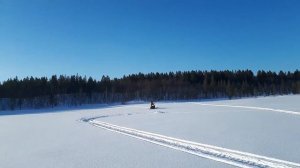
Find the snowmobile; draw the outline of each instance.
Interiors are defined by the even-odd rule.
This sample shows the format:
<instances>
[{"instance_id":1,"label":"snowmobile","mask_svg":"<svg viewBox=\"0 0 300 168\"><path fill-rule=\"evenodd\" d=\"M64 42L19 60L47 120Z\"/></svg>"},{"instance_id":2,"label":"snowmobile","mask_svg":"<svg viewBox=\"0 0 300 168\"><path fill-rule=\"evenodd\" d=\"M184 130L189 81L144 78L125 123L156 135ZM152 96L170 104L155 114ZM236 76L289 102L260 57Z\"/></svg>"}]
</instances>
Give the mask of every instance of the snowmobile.
<instances>
[{"instance_id":1,"label":"snowmobile","mask_svg":"<svg viewBox=\"0 0 300 168\"><path fill-rule=\"evenodd\" d=\"M153 101L151 101L150 109L155 109L155 105Z\"/></svg>"}]
</instances>

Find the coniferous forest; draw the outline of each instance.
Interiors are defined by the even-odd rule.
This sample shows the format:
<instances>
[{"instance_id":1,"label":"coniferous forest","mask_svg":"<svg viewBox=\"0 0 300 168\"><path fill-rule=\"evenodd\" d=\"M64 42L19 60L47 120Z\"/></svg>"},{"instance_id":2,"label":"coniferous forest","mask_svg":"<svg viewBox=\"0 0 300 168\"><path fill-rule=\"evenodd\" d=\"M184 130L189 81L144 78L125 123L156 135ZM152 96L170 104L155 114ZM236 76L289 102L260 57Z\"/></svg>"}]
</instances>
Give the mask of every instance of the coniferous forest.
<instances>
[{"instance_id":1,"label":"coniferous forest","mask_svg":"<svg viewBox=\"0 0 300 168\"><path fill-rule=\"evenodd\" d=\"M235 98L257 96L292 94L296 94L300 93L300 71L286 72L259 71L255 74L250 70L240 70L236 71L192 71L161 73L135 74L112 79L107 76L103 76L98 80L77 75L69 76L62 75L58 76L54 75L49 78L43 77L39 78L29 77L23 79L13 78L0 83L0 110L28 109L61 106L76 106L84 104L109 103L117 102L124 103L128 101L137 100L149 101L170 100L206 99L217 98Z\"/></svg>"}]
</instances>

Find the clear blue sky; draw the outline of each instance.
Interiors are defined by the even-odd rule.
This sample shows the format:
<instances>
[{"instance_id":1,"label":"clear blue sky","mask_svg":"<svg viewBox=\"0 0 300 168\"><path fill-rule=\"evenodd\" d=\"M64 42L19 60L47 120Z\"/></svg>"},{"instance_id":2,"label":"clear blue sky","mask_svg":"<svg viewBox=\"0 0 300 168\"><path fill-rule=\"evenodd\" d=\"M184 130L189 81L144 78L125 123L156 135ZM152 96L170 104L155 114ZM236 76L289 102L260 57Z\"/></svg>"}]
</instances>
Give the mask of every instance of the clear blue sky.
<instances>
[{"instance_id":1,"label":"clear blue sky","mask_svg":"<svg viewBox=\"0 0 300 168\"><path fill-rule=\"evenodd\" d=\"M126 74L142 72L164 72L180 70L223 70L250 69L255 71L259 69L272 70L295 70L300 68L300 0L196 0L195 1L181 0L79 0L0 0L0 81L4 80L10 77L18 76L22 78L26 76L49 76L53 74L77 74L91 76L98 79L103 75L108 75L112 77L120 77Z\"/></svg>"}]
</instances>

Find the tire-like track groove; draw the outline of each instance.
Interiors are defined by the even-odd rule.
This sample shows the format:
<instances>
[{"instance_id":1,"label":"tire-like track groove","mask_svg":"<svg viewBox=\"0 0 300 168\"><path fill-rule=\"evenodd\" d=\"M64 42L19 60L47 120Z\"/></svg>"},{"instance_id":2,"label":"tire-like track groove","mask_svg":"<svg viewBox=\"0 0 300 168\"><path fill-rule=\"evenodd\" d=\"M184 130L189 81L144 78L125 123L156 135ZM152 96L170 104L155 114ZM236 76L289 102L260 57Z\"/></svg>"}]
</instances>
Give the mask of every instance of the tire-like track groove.
<instances>
[{"instance_id":1,"label":"tire-like track groove","mask_svg":"<svg viewBox=\"0 0 300 168\"><path fill-rule=\"evenodd\" d=\"M222 107L236 108L249 109L256 110L269 111L281 113L291 114L296 115L300 115L300 112L296 111L286 110L270 108L262 107L249 106L235 105L218 104L201 103L193 103L195 104L203 106L207 106L220 107Z\"/></svg>"},{"instance_id":2,"label":"tire-like track groove","mask_svg":"<svg viewBox=\"0 0 300 168\"><path fill-rule=\"evenodd\" d=\"M254 167L261 168L300 168L300 164L282 160L267 157L244 152L237 151L205 144L179 139L162 135L157 134L119 126L95 120L89 120L88 122L93 125L99 127L112 131L136 138L156 144L185 152L202 157L225 163L231 165L244 168Z\"/></svg>"}]
</instances>

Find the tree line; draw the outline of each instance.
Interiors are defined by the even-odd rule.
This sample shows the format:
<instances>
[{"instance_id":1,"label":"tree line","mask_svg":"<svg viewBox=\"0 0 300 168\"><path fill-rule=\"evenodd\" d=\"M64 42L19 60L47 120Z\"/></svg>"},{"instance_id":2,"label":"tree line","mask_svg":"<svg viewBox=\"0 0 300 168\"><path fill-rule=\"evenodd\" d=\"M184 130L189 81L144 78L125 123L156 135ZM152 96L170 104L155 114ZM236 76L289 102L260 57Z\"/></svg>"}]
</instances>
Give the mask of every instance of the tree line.
<instances>
[{"instance_id":1,"label":"tree line","mask_svg":"<svg viewBox=\"0 0 300 168\"><path fill-rule=\"evenodd\" d=\"M259 71L255 74L250 70L239 70L237 71L191 71L162 73L134 74L112 79L108 76L103 76L100 80L84 77L77 75L68 76L62 75L58 76L54 74L51 78L43 77L39 78L27 77L23 79L13 78L0 83L0 110L9 110L29 108L39 108L61 106L75 106L84 104L107 103L119 102L123 103L134 100L150 101L169 100L206 99L215 98L234 98L256 96L278 95L287 94L296 94L300 93L300 71L286 72Z\"/></svg>"}]
</instances>

